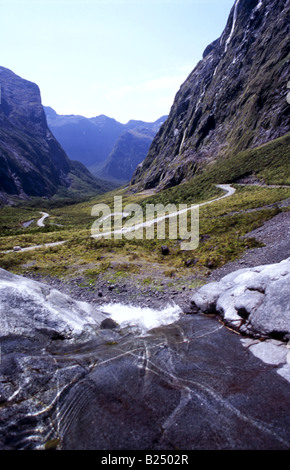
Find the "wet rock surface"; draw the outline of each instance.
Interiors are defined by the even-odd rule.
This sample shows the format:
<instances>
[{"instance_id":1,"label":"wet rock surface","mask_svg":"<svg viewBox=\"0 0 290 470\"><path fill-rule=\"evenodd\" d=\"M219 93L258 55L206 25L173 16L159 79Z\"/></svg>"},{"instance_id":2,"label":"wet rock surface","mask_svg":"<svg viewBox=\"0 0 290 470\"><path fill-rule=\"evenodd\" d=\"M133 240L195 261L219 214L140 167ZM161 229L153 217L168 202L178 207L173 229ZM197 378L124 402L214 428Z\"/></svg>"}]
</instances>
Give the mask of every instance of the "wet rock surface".
<instances>
[{"instance_id":1,"label":"wet rock surface","mask_svg":"<svg viewBox=\"0 0 290 470\"><path fill-rule=\"evenodd\" d=\"M273 337L290 340L290 258L277 263L242 269L226 275L220 281L207 284L199 289L192 297L192 306L200 309L205 313L218 313L228 323L239 328L243 332L266 337Z\"/></svg>"},{"instance_id":2,"label":"wet rock surface","mask_svg":"<svg viewBox=\"0 0 290 470\"><path fill-rule=\"evenodd\" d=\"M18 327L13 306L6 304L6 326L1 328L0 401L0 449L81 449L103 450L250 449L290 449L290 386L287 365L288 350L286 344L270 344L275 349L276 359L266 360L267 352L258 349L262 342L241 337L228 329L213 315L188 315L181 313L178 321L146 331L137 331L107 322L103 312L95 305L95 313L83 302L74 318L75 325L83 324L85 336L72 329L67 336L56 320L53 328L47 324L46 315L42 316L42 331L30 330L28 317L37 304L37 297L43 304L43 286L36 283L32 285L38 295L27 299L28 289L24 290L26 314L20 318ZM59 298L61 308L69 301L73 306L75 301L45 285L46 308L56 307ZM8 281L16 280L15 276L0 270L3 300ZM60 309L59 324L69 323L64 311ZM27 279L17 278L17 285L27 285Z\"/></svg>"},{"instance_id":3,"label":"wet rock surface","mask_svg":"<svg viewBox=\"0 0 290 470\"><path fill-rule=\"evenodd\" d=\"M73 421L62 438L64 447L70 449L167 449L276 449L289 448L289 434L287 430L289 395L289 390L284 381L275 376L275 372L260 362L242 348L238 338L219 326L211 319L199 317L194 323L195 331L190 318L184 318L173 326L169 326L152 332L147 338L140 338L133 343L127 341L113 348L110 357L90 374L90 381L84 380L71 390L71 398L82 397L85 390L91 406L83 402L80 418ZM270 380L275 380L279 406L273 406ZM101 428L96 423L102 423Z\"/></svg>"}]
</instances>

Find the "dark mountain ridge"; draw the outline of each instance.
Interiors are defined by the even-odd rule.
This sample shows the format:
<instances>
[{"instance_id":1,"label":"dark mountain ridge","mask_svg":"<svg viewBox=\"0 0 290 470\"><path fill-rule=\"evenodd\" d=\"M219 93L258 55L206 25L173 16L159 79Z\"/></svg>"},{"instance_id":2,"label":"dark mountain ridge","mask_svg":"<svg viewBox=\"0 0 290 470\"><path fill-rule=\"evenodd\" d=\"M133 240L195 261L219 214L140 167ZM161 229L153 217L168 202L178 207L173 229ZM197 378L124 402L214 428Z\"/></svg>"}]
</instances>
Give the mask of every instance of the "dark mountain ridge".
<instances>
[{"instance_id":1,"label":"dark mountain ridge","mask_svg":"<svg viewBox=\"0 0 290 470\"><path fill-rule=\"evenodd\" d=\"M138 167L131 181L136 190L151 188L161 189L179 184L190 179L209 165L221 159L228 158L242 151L260 146L284 135L290 131L290 107L286 99L290 68L289 39L290 0L236 0L222 35L205 49L203 57L177 93L168 118L155 137L145 160Z\"/></svg>"},{"instance_id":2,"label":"dark mountain ridge","mask_svg":"<svg viewBox=\"0 0 290 470\"><path fill-rule=\"evenodd\" d=\"M0 190L1 198L4 202L11 197L22 198L26 199L30 197L52 197L60 190L64 192L95 194L103 192L102 183L97 181L82 164L70 160L63 149L47 126L46 116L42 106L40 91L37 85L18 76L7 68L0 67L1 102L0 107Z\"/></svg>"}]
</instances>

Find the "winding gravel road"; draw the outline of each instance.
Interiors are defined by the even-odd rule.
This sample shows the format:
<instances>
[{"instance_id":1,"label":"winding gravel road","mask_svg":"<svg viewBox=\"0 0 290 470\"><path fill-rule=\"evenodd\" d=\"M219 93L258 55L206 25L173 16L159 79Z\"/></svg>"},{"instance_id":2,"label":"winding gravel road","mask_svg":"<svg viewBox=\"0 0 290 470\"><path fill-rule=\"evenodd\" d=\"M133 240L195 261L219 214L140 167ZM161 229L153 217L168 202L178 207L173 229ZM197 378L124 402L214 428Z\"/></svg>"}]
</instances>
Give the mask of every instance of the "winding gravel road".
<instances>
[{"instance_id":1,"label":"winding gravel road","mask_svg":"<svg viewBox=\"0 0 290 470\"><path fill-rule=\"evenodd\" d=\"M41 215L42 213L42 217L37 221L37 225L40 227L44 227L45 226L44 221L45 219L49 217L49 214L44 212L40 212Z\"/></svg>"},{"instance_id":2,"label":"winding gravel road","mask_svg":"<svg viewBox=\"0 0 290 470\"><path fill-rule=\"evenodd\" d=\"M67 242L67 240L57 242L31 246L26 248L16 247L12 250L3 251L2 253L20 252L27 251L31 251L35 249L52 247L63 244ZM216 186L224 190L226 194L213 200L198 205L201 206L215 202L222 199L233 195L236 190L231 185L227 184L217 185ZM165 218L169 218L168 214L167 216L162 217L153 220L149 222L143 222L137 226L128 227L130 228L125 231L130 231L135 230L139 228L145 227L148 223L152 224L153 223L159 222ZM37 222L38 227L45 227L44 220L49 217L49 213L41 212L42 216ZM124 233L123 229L113 232L103 233L96 235L92 235L92 238L98 238L107 234ZM177 215L185 211L184 209L182 210L170 215L170 217ZM191 208L196 206L192 206L188 208L187 207L186 211L191 210Z\"/></svg>"},{"instance_id":3,"label":"winding gravel road","mask_svg":"<svg viewBox=\"0 0 290 470\"><path fill-rule=\"evenodd\" d=\"M99 232L99 223L104 221L108 216L99 220L95 228L92 228L92 238L98 238L107 237L111 238L112 235L123 234L123 235L130 232L139 230L143 228L151 226L156 223L158 223L166 219L178 216L189 211L195 209L193 208L199 207L216 202L227 197L231 196L235 193L236 189L229 184L224 184L220 185L215 186L222 189L227 193L224 195L209 201L199 204L195 204L177 211L155 218L155 219L143 221L138 223L134 222L133 224L114 231L103 232ZM112 213L109 217L114 217L114 215L120 215ZM129 214L123 213L123 216L125 217ZM142 220L143 218L143 211L142 213ZM135 217L131 220L134 221Z\"/></svg>"}]
</instances>

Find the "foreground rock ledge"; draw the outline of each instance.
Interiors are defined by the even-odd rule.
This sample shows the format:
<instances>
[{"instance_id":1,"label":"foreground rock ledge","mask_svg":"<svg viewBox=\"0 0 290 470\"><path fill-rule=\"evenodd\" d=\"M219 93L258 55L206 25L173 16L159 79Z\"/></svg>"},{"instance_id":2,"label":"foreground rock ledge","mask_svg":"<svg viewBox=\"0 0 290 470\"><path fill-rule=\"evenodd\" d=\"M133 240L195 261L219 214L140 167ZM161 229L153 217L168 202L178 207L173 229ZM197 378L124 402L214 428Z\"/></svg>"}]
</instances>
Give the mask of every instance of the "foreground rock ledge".
<instances>
[{"instance_id":1,"label":"foreground rock ledge","mask_svg":"<svg viewBox=\"0 0 290 470\"><path fill-rule=\"evenodd\" d=\"M290 340L290 257L279 263L241 269L227 275L218 282L209 283L198 290L191 299L191 305L193 309L198 309L207 314L218 313L223 318L225 322L245 333L260 336L270 337L282 340Z\"/></svg>"},{"instance_id":2,"label":"foreground rock ledge","mask_svg":"<svg viewBox=\"0 0 290 470\"><path fill-rule=\"evenodd\" d=\"M107 317L100 311L93 307L88 303L74 300L70 297L44 284L13 274L0 268L0 337L7 337L11 335L28 339L32 341L46 343L48 339L59 339L73 342L86 341L92 337L101 324Z\"/></svg>"},{"instance_id":3,"label":"foreground rock ledge","mask_svg":"<svg viewBox=\"0 0 290 470\"><path fill-rule=\"evenodd\" d=\"M76 301L46 285L0 270L0 450L30 449L91 450L135 450L257 449L290 449L290 362L286 344L273 339L265 350L266 341L242 337L225 328L213 315L182 315L174 323L157 327L142 333L118 327L99 309L88 304Z\"/></svg>"}]
</instances>

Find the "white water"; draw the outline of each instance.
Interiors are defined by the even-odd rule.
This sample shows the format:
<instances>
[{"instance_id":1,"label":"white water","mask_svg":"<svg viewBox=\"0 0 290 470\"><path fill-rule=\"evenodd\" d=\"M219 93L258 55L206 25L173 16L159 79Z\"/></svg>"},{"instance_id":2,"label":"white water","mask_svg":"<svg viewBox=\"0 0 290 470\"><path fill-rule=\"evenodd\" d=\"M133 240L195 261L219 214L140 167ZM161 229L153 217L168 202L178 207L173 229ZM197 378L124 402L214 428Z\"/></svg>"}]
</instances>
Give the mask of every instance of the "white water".
<instances>
[{"instance_id":1,"label":"white water","mask_svg":"<svg viewBox=\"0 0 290 470\"><path fill-rule=\"evenodd\" d=\"M237 11L239 3L240 0L236 0L236 1L234 9L233 21L231 31L229 36L226 42L225 47L225 51L226 53L229 44L233 36L235 28L237 16Z\"/></svg>"},{"instance_id":2,"label":"white water","mask_svg":"<svg viewBox=\"0 0 290 470\"><path fill-rule=\"evenodd\" d=\"M170 324L178 320L182 312L180 308L176 305L169 305L161 310L158 310L147 307L140 307L127 305L119 303L114 304L107 304L103 306L102 311L107 314L122 327L133 327L138 330L143 334L144 334L151 329L164 325Z\"/></svg>"}]
</instances>

